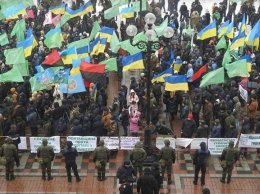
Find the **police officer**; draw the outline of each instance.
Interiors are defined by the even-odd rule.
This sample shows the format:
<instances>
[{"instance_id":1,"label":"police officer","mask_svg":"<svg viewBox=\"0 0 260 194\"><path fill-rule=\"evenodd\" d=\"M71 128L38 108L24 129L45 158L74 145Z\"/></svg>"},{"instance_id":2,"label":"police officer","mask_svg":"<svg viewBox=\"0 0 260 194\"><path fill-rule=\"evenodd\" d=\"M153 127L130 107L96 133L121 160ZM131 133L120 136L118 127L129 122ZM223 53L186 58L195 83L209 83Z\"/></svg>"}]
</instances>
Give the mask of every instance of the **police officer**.
<instances>
[{"instance_id":1,"label":"police officer","mask_svg":"<svg viewBox=\"0 0 260 194\"><path fill-rule=\"evenodd\" d=\"M5 163L6 171L6 180L10 180L11 181L15 179L14 174L14 164L16 161L16 165L18 168L20 164L19 159L17 152L16 146L13 143L11 138L9 137L8 136L5 140L5 142L2 147L2 151L1 156L4 156L6 160L6 165Z\"/></svg>"},{"instance_id":2,"label":"police officer","mask_svg":"<svg viewBox=\"0 0 260 194\"><path fill-rule=\"evenodd\" d=\"M42 145L38 147L37 152L37 156L39 159L39 163L41 164L42 172L42 179L45 180L46 180L46 170L47 168L48 181L53 179L53 177L51 175L51 161L53 161L54 157L54 151L52 147L46 144L48 144L47 138L42 140Z\"/></svg>"},{"instance_id":3,"label":"police officer","mask_svg":"<svg viewBox=\"0 0 260 194\"><path fill-rule=\"evenodd\" d=\"M210 155L210 151L206 148L206 144L205 142L201 142L200 145L201 149L198 149L195 154L193 158L193 163L195 166L195 174L193 184L196 185L197 185L199 172L201 169L201 184L202 186L205 185L205 174L206 172L207 160Z\"/></svg>"},{"instance_id":4,"label":"police officer","mask_svg":"<svg viewBox=\"0 0 260 194\"><path fill-rule=\"evenodd\" d=\"M239 151L235 148L234 147L234 141L230 141L229 144L229 146L222 151L221 158L221 165L223 169L222 174L222 179L221 177L220 182L225 183L226 174L228 173L227 182L228 183L232 182L231 181L232 169L233 171L234 165L239 158Z\"/></svg>"},{"instance_id":5,"label":"police officer","mask_svg":"<svg viewBox=\"0 0 260 194\"><path fill-rule=\"evenodd\" d=\"M161 165L162 172L162 176L164 179L164 174L166 169L167 169L168 179L168 184L171 184L172 182L171 180L172 164L175 163L175 149L174 149L170 146L170 142L167 138L164 142L165 146L160 150L158 158Z\"/></svg>"},{"instance_id":6,"label":"police officer","mask_svg":"<svg viewBox=\"0 0 260 194\"><path fill-rule=\"evenodd\" d=\"M96 167L98 171L98 175L97 179L100 181L102 181L106 180L105 173L106 163L109 161L110 151L105 145L104 147L104 140L100 140L99 145L94 151L94 156L93 160L96 165Z\"/></svg>"},{"instance_id":7,"label":"police officer","mask_svg":"<svg viewBox=\"0 0 260 194\"><path fill-rule=\"evenodd\" d=\"M73 171L77 182L80 182L81 180L78 173L76 161L76 156L78 156L78 154L77 149L72 147L73 143L71 141L67 141L67 146L64 150L63 152L63 156L65 156L66 170L67 172L68 182L71 182L72 177L71 174L71 167Z\"/></svg>"},{"instance_id":8,"label":"police officer","mask_svg":"<svg viewBox=\"0 0 260 194\"><path fill-rule=\"evenodd\" d=\"M142 148L142 146L141 142L137 142L135 145L135 147L130 154L130 159L136 171L139 171L139 176L142 176L143 174L143 168L144 160L146 159L147 155L146 151Z\"/></svg>"}]
</instances>

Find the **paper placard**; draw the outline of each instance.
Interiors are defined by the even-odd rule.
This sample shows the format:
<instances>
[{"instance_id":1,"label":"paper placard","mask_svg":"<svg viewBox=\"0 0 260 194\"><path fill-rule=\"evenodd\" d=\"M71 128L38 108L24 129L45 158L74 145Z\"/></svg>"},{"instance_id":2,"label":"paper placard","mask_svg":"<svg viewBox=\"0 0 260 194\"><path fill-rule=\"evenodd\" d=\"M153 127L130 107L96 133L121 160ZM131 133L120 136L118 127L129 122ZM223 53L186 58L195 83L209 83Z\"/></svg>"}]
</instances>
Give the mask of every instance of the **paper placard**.
<instances>
[{"instance_id":1,"label":"paper placard","mask_svg":"<svg viewBox=\"0 0 260 194\"><path fill-rule=\"evenodd\" d=\"M97 137L93 136L68 136L67 139L67 141L71 141L73 144L73 148L74 146L77 150L79 152L94 151L95 147L96 149L97 141Z\"/></svg>"},{"instance_id":2,"label":"paper placard","mask_svg":"<svg viewBox=\"0 0 260 194\"><path fill-rule=\"evenodd\" d=\"M207 138L196 138L192 139L190 150L191 149L200 149L201 148L200 145L201 142L205 142L207 146Z\"/></svg>"},{"instance_id":3,"label":"paper placard","mask_svg":"<svg viewBox=\"0 0 260 194\"><path fill-rule=\"evenodd\" d=\"M241 134L239 141L239 147L257 148L260 148L260 134Z\"/></svg>"},{"instance_id":4,"label":"paper placard","mask_svg":"<svg viewBox=\"0 0 260 194\"><path fill-rule=\"evenodd\" d=\"M26 150L27 148L27 144L26 137L20 137L21 142L18 144L18 149L21 150Z\"/></svg>"},{"instance_id":5,"label":"paper placard","mask_svg":"<svg viewBox=\"0 0 260 194\"><path fill-rule=\"evenodd\" d=\"M156 146L159 150L160 149L165 146L164 141L164 140L168 139L170 142L170 146L174 148L175 150L175 138L171 138L165 137L166 138L162 137L157 137L156 140Z\"/></svg>"},{"instance_id":6,"label":"paper placard","mask_svg":"<svg viewBox=\"0 0 260 194\"><path fill-rule=\"evenodd\" d=\"M120 149L125 150L132 150L135 146L136 143L140 141L140 137L120 137Z\"/></svg>"},{"instance_id":7,"label":"paper placard","mask_svg":"<svg viewBox=\"0 0 260 194\"><path fill-rule=\"evenodd\" d=\"M212 155L221 155L222 152L224 148L228 147L229 143L229 141L233 140L236 146L237 140L237 138L209 138L208 141L208 148Z\"/></svg>"},{"instance_id":8,"label":"paper placard","mask_svg":"<svg viewBox=\"0 0 260 194\"><path fill-rule=\"evenodd\" d=\"M192 140L191 138L176 138L176 146L178 146L185 147L185 148L189 145L191 145L189 144L193 141Z\"/></svg>"},{"instance_id":9,"label":"paper placard","mask_svg":"<svg viewBox=\"0 0 260 194\"><path fill-rule=\"evenodd\" d=\"M119 149L119 137L107 137L103 136L105 137L100 137L100 140L104 140L105 145L108 149L112 150Z\"/></svg>"},{"instance_id":10,"label":"paper placard","mask_svg":"<svg viewBox=\"0 0 260 194\"><path fill-rule=\"evenodd\" d=\"M48 143L49 146L53 147L54 153L59 153L60 151L60 136L54 136L52 137L30 137L30 141L31 153L37 153L37 149L41 144L42 146L42 139L47 139Z\"/></svg>"}]
</instances>

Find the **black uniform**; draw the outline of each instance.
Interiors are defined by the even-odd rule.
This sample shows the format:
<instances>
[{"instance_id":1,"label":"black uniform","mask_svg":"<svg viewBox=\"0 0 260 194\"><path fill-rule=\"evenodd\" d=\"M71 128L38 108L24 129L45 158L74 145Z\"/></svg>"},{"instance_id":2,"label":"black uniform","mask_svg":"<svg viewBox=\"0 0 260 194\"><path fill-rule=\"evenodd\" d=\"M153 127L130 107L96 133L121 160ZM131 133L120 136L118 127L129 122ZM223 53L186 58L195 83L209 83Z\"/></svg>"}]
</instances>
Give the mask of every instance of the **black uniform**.
<instances>
[{"instance_id":1,"label":"black uniform","mask_svg":"<svg viewBox=\"0 0 260 194\"><path fill-rule=\"evenodd\" d=\"M151 173L151 169L146 167L144 170L144 175L143 175L138 179L137 184L137 193L140 193L140 189L142 194L159 194L159 192L156 179L154 177Z\"/></svg>"}]
</instances>

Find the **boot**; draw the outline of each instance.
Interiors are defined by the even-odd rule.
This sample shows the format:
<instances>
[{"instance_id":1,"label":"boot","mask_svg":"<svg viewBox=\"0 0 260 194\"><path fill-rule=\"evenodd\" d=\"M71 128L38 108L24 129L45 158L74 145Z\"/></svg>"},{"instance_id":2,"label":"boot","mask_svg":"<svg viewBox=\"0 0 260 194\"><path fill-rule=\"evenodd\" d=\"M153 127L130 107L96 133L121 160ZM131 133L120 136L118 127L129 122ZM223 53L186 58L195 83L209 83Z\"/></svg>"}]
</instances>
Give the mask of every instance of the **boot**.
<instances>
[{"instance_id":1,"label":"boot","mask_svg":"<svg viewBox=\"0 0 260 194\"><path fill-rule=\"evenodd\" d=\"M220 182L225 183L225 179L223 177L222 179L221 177Z\"/></svg>"},{"instance_id":2,"label":"boot","mask_svg":"<svg viewBox=\"0 0 260 194\"><path fill-rule=\"evenodd\" d=\"M107 179L105 176L105 172L102 172L102 179L101 180L103 181Z\"/></svg>"},{"instance_id":3,"label":"boot","mask_svg":"<svg viewBox=\"0 0 260 194\"><path fill-rule=\"evenodd\" d=\"M48 179L47 180L49 181L53 179L54 178L50 175L52 174L48 174Z\"/></svg>"},{"instance_id":4,"label":"boot","mask_svg":"<svg viewBox=\"0 0 260 194\"><path fill-rule=\"evenodd\" d=\"M68 182L72 183L70 182L72 182L72 178L70 178L72 177L68 178Z\"/></svg>"},{"instance_id":5,"label":"boot","mask_svg":"<svg viewBox=\"0 0 260 194\"><path fill-rule=\"evenodd\" d=\"M231 181L231 176L228 176L227 180L227 184L229 184Z\"/></svg>"},{"instance_id":6,"label":"boot","mask_svg":"<svg viewBox=\"0 0 260 194\"><path fill-rule=\"evenodd\" d=\"M14 180L15 179L14 175L10 175L10 181Z\"/></svg>"},{"instance_id":7,"label":"boot","mask_svg":"<svg viewBox=\"0 0 260 194\"><path fill-rule=\"evenodd\" d=\"M197 185L197 181L194 180L193 183L195 185Z\"/></svg>"},{"instance_id":8,"label":"boot","mask_svg":"<svg viewBox=\"0 0 260 194\"><path fill-rule=\"evenodd\" d=\"M42 180L46 180L46 176L45 173L42 173Z\"/></svg>"},{"instance_id":9,"label":"boot","mask_svg":"<svg viewBox=\"0 0 260 194\"><path fill-rule=\"evenodd\" d=\"M6 175L6 179L8 182L9 178L9 173L7 173Z\"/></svg>"},{"instance_id":10,"label":"boot","mask_svg":"<svg viewBox=\"0 0 260 194\"><path fill-rule=\"evenodd\" d=\"M171 175L168 175L168 179L167 183L168 185L172 184Z\"/></svg>"},{"instance_id":11,"label":"boot","mask_svg":"<svg viewBox=\"0 0 260 194\"><path fill-rule=\"evenodd\" d=\"M76 180L78 182L82 181L81 180L80 177L77 177Z\"/></svg>"},{"instance_id":12,"label":"boot","mask_svg":"<svg viewBox=\"0 0 260 194\"><path fill-rule=\"evenodd\" d=\"M101 172L98 172L98 175L97 180L102 181L101 176Z\"/></svg>"}]
</instances>

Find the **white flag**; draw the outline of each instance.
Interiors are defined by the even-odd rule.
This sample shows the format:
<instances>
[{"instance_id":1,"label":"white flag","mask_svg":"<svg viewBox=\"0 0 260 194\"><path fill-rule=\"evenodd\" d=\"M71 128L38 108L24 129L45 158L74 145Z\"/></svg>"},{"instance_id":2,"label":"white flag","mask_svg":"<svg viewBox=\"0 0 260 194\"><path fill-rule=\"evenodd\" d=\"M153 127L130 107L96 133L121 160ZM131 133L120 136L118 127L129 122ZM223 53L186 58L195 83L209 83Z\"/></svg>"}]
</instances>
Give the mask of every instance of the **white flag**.
<instances>
[{"instance_id":1,"label":"white flag","mask_svg":"<svg viewBox=\"0 0 260 194\"><path fill-rule=\"evenodd\" d=\"M53 13L49 12L45 14L45 19L43 23L44 27L46 24L52 24L52 14Z\"/></svg>"}]
</instances>

